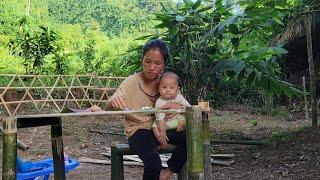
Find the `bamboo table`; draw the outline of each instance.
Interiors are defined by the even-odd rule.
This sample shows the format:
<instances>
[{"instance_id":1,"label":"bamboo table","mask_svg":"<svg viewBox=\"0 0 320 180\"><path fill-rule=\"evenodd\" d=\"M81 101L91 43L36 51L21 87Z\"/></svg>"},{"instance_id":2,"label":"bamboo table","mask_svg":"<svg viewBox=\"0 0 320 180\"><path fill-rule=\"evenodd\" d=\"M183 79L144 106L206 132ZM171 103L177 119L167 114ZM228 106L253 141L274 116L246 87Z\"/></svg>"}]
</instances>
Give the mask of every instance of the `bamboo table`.
<instances>
[{"instance_id":1,"label":"bamboo table","mask_svg":"<svg viewBox=\"0 0 320 180\"><path fill-rule=\"evenodd\" d=\"M7 117L2 117L1 119L3 122L3 153L2 176L2 180L11 180L16 179L16 169L17 147L17 128L24 128L44 126L51 126L51 133L52 149L54 168L54 180L66 180L65 171L64 160L63 141L61 119L62 117L79 116L106 115L115 115L138 114L136 113L145 114L149 114L158 112L169 113L185 113L185 110L139 110L137 111L108 111L90 112L68 113L45 114L31 115L27 115Z\"/></svg>"},{"instance_id":2,"label":"bamboo table","mask_svg":"<svg viewBox=\"0 0 320 180\"><path fill-rule=\"evenodd\" d=\"M2 178L3 180L10 179L16 179L16 173L17 143L17 128L24 128L44 126L51 126L51 133L52 151L54 166L54 175L55 179L63 180L66 179L65 174L63 143L62 132L61 117L44 117L38 116L40 117L32 117L6 118L4 119L3 148L3 157Z\"/></svg>"}]
</instances>

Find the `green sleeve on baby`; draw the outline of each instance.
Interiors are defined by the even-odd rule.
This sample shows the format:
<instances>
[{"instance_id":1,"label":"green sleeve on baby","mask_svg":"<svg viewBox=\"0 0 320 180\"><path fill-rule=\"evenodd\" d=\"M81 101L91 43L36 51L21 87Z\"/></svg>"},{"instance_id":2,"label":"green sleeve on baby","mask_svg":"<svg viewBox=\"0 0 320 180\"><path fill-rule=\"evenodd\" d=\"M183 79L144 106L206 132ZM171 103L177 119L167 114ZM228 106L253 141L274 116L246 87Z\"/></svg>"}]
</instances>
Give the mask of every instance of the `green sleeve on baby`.
<instances>
[{"instance_id":1,"label":"green sleeve on baby","mask_svg":"<svg viewBox=\"0 0 320 180\"><path fill-rule=\"evenodd\" d=\"M176 129L178 126L179 121L185 121L185 117L184 115L180 115L175 118L171 120L168 120L166 123L166 128L169 129Z\"/></svg>"}]
</instances>

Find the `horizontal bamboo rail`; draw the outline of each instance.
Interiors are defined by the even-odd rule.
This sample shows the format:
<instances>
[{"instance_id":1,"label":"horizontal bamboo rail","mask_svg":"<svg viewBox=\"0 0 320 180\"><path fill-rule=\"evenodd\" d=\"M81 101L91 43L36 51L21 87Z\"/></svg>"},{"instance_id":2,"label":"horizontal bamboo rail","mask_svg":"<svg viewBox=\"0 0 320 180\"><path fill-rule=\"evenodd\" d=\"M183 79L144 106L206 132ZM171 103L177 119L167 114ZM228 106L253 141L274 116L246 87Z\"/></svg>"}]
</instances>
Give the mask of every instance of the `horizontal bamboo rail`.
<instances>
[{"instance_id":1,"label":"horizontal bamboo rail","mask_svg":"<svg viewBox=\"0 0 320 180\"><path fill-rule=\"evenodd\" d=\"M38 102L45 102L48 100L40 99L38 100L30 100L18 101L14 101L6 102L6 104L16 104L21 102L22 103ZM105 102L103 103L107 102L107 100L103 100L89 99L84 99L86 100L80 99L67 99L68 102L77 101L83 101L98 102ZM63 102L67 100L64 99L55 99L56 102L60 102L58 101ZM1 105L5 103L0 102L0 106Z\"/></svg>"},{"instance_id":2,"label":"horizontal bamboo rail","mask_svg":"<svg viewBox=\"0 0 320 180\"><path fill-rule=\"evenodd\" d=\"M106 115L120 115L139 114L145 114L164 113L183 113L187 112L183 109L175 110L166 110L153 109L149 110L137 110L119 111L105 111L87 112L68 113L56 113L44 114L26 115L18 115L14 117L19 118L41 118L58 117L62 117L79 116Z\"/></svg>"}]
</instances>

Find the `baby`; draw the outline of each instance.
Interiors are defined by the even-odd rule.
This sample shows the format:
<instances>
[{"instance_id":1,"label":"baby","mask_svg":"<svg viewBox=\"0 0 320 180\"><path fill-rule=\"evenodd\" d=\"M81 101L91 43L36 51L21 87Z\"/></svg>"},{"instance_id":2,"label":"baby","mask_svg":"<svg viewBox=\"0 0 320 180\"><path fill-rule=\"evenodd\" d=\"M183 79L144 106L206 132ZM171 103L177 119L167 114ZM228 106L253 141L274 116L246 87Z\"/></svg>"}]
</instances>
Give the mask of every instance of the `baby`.
<instances>
[{"instance_id":1,"label":"baby","mask_svg":"<svg viewBox=\"0 0 320 180\"><path fill-rule=\"evenodd\" d=\"M189 102L182 96L180 92L179 81L179 76L172 72L166 72L161 75L159 89L160 97L156 100L155 108L160 108L168 103L175 103L180 104L184 106L190 106ZM162 144L163 141L169 141L166 134L166 130L176 129L177 133L185 130L186 122L185 115L177 113L168 115L164 113L156 113L156 120L152 126L153 132L157 140Z\"/></svg>"}]
</instances>

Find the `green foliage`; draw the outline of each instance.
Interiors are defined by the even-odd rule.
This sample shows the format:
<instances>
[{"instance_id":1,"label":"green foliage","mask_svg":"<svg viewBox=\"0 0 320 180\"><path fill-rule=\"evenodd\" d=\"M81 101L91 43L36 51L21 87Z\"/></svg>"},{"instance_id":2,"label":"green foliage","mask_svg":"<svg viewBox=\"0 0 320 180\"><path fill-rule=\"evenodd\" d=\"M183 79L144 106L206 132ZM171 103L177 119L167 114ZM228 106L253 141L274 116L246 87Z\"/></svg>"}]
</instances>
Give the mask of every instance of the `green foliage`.
<instances>
[{"instance_id":1,"label":"green foliage","mask_svg":"<svg viewBox=\"0 0 320 180\"><path fill-rule=\"evenodd\" d=\"M7 46L0 46L0 73L18 74L20 74L24 72L24 69L22 65L21 65L23 61L18 57L12 56L9 51L6 47Z\"/></svg>"},{"instance_id":2,"label":"green foliage","mask_svg":"<svg viewBox=\"0 0 320 180\"><path fill-rule=\"evenodd\" d=\"M213 99L214 101L214 106L221 107L225 105L245 104L252 107L261 107L263 104L263 97L260 91L253 87L248 87L244 81L239 82L239 81L235 79L230 79L229 77L223 76L225 77L217 77L217 79L221 79L215 83L218 85L214 87L208 94L208 99Z\"/></svg>"},{"instance_id":3,"label":"green foliage","mask_svg":"<svg viewBox=\"0 0 320 180\"><path fill-rule=\"evenodd\" d=\"M141 59L140 53L139 53L136 51L129 50L127 54L122 56L121 58L116 61L113 61L113 62L110 66L114 68L108 70L107 73L107 74L111 75L124 76L128 76L134 72L137 72L142 70L141 62L140 58Z\"/></svg>"},{"instance_id":4,"label":"green foliage","mask_svg":"<svg viewBox=\"0 0 320 180\"><path fill-rule=\"evenodd\" d=\"M290 97L300 92L279 78L280 70L277 59L286 52L280 44L270 48L270 40L288 23L287 18L292 16L290 6L303 7L301 3L271 0L243 1L212 1L179 1L178 8L174 7L176 1L167 0L161 1L162 7L158 1L144 0L99 0L87 1L43 0L31 1L30 15L27 26L17 24L18 20L25 16L25 3L20 0L0 1L0 72L23 73L23 67L18 65L24 63L29 72L56 73L67 74L90 73L94 70L97 74L108 75L126 76L141 69L140 52L134 51L127 53L128 49L141 50L141 46L147 38L161 37L169 42L172 55L167 69L177 72L181 78L184 85L182 89L192 103L196 103L198 99L213 99L221 103L229 101L260 104L263 99L262 94L266 97L275 95L279 97L283 94ZM9 55L9 49L5 47L11 39L16 47L12 49L17 56ZM140 36L145 36L136 41L135 39ZM156 29L152 28L156 25Z\"/></svg>"},{"instance_id":5,"label":"green foliage","mask_svg":"<svg viewBox=\"0 0 320 180\"><path fill-rule=\"evenodd\" d=\"M44 63L44 58L48 55L54 53L58 49L57 39L58 37L56 33L47 27L41 26L35 31L31 29L27 17L23 17L19 22L20 28L20 32L16 34L15 39L10 40L8 45L11 50L13 55L16 55L24 58L23 66L25 67L26 73L39 73Z\"/></svg>"},{"instance_id":6,"label":"green foliage","mask_svg":"<svg viewBox=\"0 0 320 180\"><path fill-rule=\"evenodd\" d=\"M283 15L282 11L283 6L275 1L271 0L264 0L248 2L243 0L239 2L243 12L233 13L233 4L224 3L216 0L215 4L203 3L200 1L184 3L177 11L172 10L162 13L156 14L156 19L162 22L155 27L168 30L163 33L155 35L162 37L170 43L171 53L172 57L169 63L169 69L178 73L184 85L183 90L191 102L194 103L199 99L208 97L209 90L215 86L217 75L220 74L224 77L235 79L246 82L247 86L254 86L255 88L262 89L265 94L270 96L284 94L289 97L296 95L301 92L291 86L293 85L283 81L279 77L279 66L276 58L287 52L280 46L270 47L268 41L274 34L273 28L282 26L281 19Z\"/></svg>"},{"instance_id":7,"label":"green foliage","mask_svg":"<svg viewBox=\"0 0 320 180\"><path fill-rule=\"evenodd\" d=\"M250 123L252 126L257 126L258 125L258 121L256 120L251 120Z\"/></svg>"},{"instance_id":8,"label":"green foliage","mask_svg":"<svg viewBox=\"0 0 320 180\"><path fill-rule=\"evenodd\" d=\"M54 72L56 74L68 74L69 70L69 65L70 67L69 61L69 57L65 53L61 51L58 51L54 53L53 61L54 67L53 73Z\"/></svg>"},{"instance_id":9,"label":"green foliage","mask_svg":"<svg viewBox=\"0 0 320 180\"><path fill-rule=\"evenodd\" d=\"M149 32L154 32L152 28L156 23L151 12L156 12L161 11L162 7L159 2L146 0L112 0L104 1L100 0L88 1L41 0L31 1L31 5L27 23L28 35L23 27L17 22L26 16L26 1L16 0L11 1L0 1L0 60L0 71L7 73L28 73L33 72L50 74L55 73L74 74L95 72L106 75L126 75L131 74L134 70L130 67L124 66L127 59L139 61L139 55L128 58L131 54L125 55L130 46L135 47L143 43L142 41L134 41L135 38ZM54 41L57 46L56 51L46 55L42 54L41 61L37 61L37 65L33 70L34 57L41 54L31 53L34 49L28 45L38 43L35 37L43 32L39 27L44 27L60 36ZM19 45L15 50L15 56L10 54L7 45L11 41L15 41L16 46L19 39L20 45L27 44L24 52ZM167 7L173 7L175 3L170 0L163 0L162 3ZM91 40L95 44L89 45ZM10 63L3 59L12 61ZM26 47L29 47L28 52Z\"/></svg>"},{"instance_id":10,"label":"green foliage","mask_svg":"<svg viewBox=\"0 0 320 180\"><path fill-rule=\"evenodd\" d=\"M82 24L82 28L85 30L99 30L106 32L108 36L119 35L125 31L144 31L147 29L151 29L152 25L152 14L149 12L158 11L160 7L157 2L150 1L132 0L96 0L92 1L82 0L71 0L67 1L63 0L49 0L49 4L48 8L49 14L53 20L59 23L77 24L78 23ZM161 2L169 5L174 3L168 0L164 0Z\"/></svg>"},{"instance_id":11,"label":"green foliage","mask_svg":"<svg viewBox=\"0 0 320 180\"><path fill-rule=\"evenodd\" d=\"M84 62L84 70L83 68L84 73L91 73L93 72L95 68L94 69L93 61L95 58L96 50L94 49L95 43L95 41L93 40L89 40L85 49L83 53L82 58Z\"/></svg>"}]
</instances>

